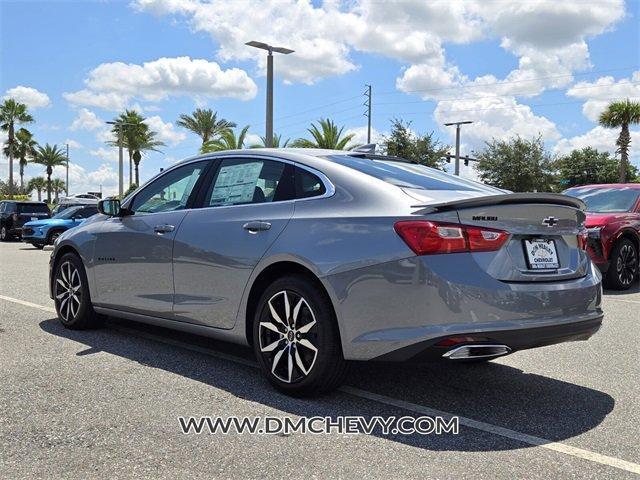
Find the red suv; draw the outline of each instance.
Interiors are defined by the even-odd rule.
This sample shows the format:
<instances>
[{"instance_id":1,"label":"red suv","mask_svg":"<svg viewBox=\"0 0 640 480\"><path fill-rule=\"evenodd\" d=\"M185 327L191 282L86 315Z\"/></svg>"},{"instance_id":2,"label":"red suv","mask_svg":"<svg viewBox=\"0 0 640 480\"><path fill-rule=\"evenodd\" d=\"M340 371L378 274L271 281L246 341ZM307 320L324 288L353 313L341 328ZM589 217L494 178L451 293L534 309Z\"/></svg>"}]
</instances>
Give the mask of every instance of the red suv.
<instances>
[{"instance_id":1,"label":"red suv","mask_svg":"<svg viewBox=\"0 0 640 480\"><path fill-rule=\"evenodd\" d=\"M603 273L605 286L612 289L625 290L629 288L638 275L639 267L640 233L640 184L600 184L575 187L568 189L562 193L584 200L587 206L587 216L585 225L587 229L587 250L593 261Z\"/></svg>"}]
</instances>

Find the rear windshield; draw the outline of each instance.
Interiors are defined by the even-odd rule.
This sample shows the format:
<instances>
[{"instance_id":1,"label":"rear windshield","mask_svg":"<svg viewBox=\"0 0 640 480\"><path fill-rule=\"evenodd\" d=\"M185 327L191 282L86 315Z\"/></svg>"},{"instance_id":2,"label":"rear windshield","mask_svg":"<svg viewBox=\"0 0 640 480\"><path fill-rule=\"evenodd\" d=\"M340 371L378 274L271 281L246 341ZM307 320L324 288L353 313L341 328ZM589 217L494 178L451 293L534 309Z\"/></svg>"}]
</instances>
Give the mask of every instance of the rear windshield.
<instances>
[{"instance_id":1,"label":"rear windshield","mask_svg":"<svg viewBox=\"0 0 640 480\"><path fill-rule=\"evenodd\" d=\"M28 203L18 203L18 214L44 213L49 214L49 210L46 204Z\"/></svg>"},{"instance_id":2,"label":"rear windshield","mask_svg":"<svg viewBox=\"0 0 640 480\"><path fill-rule=\"evenodd\" d=\"M335 155L329 157L332 161L349 167L399 187L426 190L441 190L474 191L496 194L505 192L496 188L449 174L423 165L389 160L375 160L347 155Z\"/></svg>"},{"instance_id":3,"label":"rear windshield","mask_svg":"<svg viewBox=\"0 0 640 480\"><path fill-rule=\"evenodd\" d=\"M627 187L590 187L586 186L573 188L566 190L564 194L581 199L586 203L588 212L599 213L607 213L626 212L631 210L635 204L640 194L640 189Z\"/></svg>"}]
</instances>

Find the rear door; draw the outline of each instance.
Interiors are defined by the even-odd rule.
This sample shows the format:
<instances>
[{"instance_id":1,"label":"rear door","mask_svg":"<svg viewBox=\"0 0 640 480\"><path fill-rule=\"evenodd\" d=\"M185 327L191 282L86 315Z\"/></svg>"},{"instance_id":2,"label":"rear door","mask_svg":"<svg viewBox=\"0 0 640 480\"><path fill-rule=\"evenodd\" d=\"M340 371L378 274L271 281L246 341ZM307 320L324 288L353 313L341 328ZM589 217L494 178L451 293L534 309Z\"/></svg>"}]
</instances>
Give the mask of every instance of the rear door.
<instances>
[{"instance_id":1,"label":"rear door","mask_svg":"<svg viewBox=\"0 0 640 480\"><path fill-rule=\"evenodd\" d=\"M111 217L104 221L96 238L94 255L96 295L95 302L105 307L171 318L174 293L172 263L174 238L191 205L192 196L209 162L199 160L168 171L140 191L129 204L130 214L120 217Z\"/></svg>"},{"instance_id":2,"label":"rear door","mask_svg":"<svg viewBox=\"0 0 640 480\"><path fill-rule=\"evenodd\" d=\"M179 320L221 328L231 329L235 322L241 298L248 280L255 266L282 231L293 214L294 166L289 163L253 156L223 158L199 199L199 208L189 211L176 235L173 260L175 291L174 316Z\"/></svg>"}]
</instances>

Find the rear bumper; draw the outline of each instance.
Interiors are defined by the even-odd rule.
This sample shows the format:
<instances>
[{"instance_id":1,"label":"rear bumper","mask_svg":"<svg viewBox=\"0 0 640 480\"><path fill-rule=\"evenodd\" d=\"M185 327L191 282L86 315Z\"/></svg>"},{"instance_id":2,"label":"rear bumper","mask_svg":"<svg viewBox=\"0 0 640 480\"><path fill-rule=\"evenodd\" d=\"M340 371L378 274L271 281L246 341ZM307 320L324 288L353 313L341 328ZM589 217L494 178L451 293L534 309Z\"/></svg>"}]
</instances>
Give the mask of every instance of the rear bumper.
<instances>
[{"instance_id":1,"label":"rear bumper","mask_svg":"<svg viewBox=\"0 0 640 480\"><path fill-rule=\"evenodd\" d=\"M411 345L373 359L380 361L409 362L429 362L443 360L443 356L449 351L464 345L500 344L508 346L513 352L521 350L546 346L565 342L589 340L601 327L603 315L601 314L594 318L577 322L533 328L528 328L478 333L473 331L466 334L468 336L482 337L484 341L459 343L453 346L440 346L436 344L449 337L445 336L433 339Z\"/></svg>"},{"instance_id":2,"label":"rear bumper","mask_svg":"<svg viewBox=\"0 0 640 480\"><path fill-rule=\"evenodd\" d=\"M602 299L601 274L591 261L586 275L577 279L543 282L503 282L495 279L460 255L447 255L409 258L323 277L323 281L332 290L340 331L344 357L349 360L407 360L446 337L472 334L507 344L513 351L578 339L587 338L595 332L603 317L601 306Z\"/></svg>"}]
</instances>

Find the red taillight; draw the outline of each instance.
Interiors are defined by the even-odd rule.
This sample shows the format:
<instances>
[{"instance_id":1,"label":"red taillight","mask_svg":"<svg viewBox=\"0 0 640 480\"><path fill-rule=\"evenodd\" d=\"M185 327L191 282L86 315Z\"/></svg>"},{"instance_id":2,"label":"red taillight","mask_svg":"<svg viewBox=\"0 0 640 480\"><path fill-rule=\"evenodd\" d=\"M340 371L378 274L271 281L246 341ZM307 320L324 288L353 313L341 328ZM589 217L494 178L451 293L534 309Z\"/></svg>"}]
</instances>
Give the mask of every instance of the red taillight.
<instances>
[{"instance_id":1,"label":"red taillight","mask_svg":"<svg viewBox=\"0 0 640 480\"><path fill-rule=\"evenodd\" d=\"M586 250L587 246L588 233L586 230L582 230L577 236L577 239L578 247L583 250Z\"/></svg>"},{"instance_id":2,"label":"red taillight","mask_svg":"<svg viewBox=\"0 0 640 480\"><path fill-rule=\"evenodd\" d=\"M493 251L500 249L509 236L507 232L479 227L426 221L400 221L395 223L394 228L398 234L417 255L448 253Z\"/></svg>"}]
</instances>

